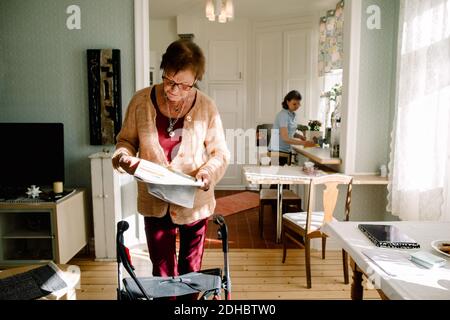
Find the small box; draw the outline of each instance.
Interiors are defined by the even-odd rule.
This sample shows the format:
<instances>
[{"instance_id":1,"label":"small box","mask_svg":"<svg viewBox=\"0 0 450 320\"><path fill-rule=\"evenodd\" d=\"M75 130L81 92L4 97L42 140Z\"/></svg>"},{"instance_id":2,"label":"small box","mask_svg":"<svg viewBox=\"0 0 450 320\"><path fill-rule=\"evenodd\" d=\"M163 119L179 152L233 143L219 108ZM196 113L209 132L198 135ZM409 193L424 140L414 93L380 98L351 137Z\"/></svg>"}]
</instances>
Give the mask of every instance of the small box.
<instances>
[{"instance_id":1,"label":"small box","mask_svg":"<svg viewBox=\"0 0 450 320\"><path fill-rule=\"evenodd\" d=\"M425 251L420 251L410 255L410 260L420 265L429 269L443 266L446 264L446 260L442 258Z\"/></svg>"}]
</instances>

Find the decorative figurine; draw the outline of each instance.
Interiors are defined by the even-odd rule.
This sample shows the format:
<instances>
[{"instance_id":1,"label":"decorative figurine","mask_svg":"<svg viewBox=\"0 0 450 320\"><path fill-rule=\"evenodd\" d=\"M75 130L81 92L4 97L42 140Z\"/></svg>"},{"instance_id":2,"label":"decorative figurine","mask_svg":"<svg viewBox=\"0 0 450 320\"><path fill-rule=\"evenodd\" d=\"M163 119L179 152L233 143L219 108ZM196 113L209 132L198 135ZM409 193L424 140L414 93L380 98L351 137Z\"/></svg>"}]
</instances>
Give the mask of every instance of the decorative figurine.
<instances>
[{"instance_id":1,"label":"decorative figurine","mask_svg":"<svg viewBox=\"0 0 450 320\"><path fill-rule=\"evenodd\" d=\"M43 192L39 189L40 188L35 186L37 185L31 185L31 186L26 193L27 194L29 198L34 198L32 199L38 198L40 193L42 193Z\"/></svg>"}]
</instances>

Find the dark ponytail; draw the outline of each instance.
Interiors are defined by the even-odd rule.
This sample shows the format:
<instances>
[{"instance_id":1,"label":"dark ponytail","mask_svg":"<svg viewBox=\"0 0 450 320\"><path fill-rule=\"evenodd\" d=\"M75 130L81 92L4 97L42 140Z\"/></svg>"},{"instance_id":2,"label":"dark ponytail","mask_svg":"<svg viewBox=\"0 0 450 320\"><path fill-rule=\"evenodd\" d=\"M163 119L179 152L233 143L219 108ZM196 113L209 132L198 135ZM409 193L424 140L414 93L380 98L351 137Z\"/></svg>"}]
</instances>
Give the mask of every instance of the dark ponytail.
<instances>
[{"instance_id":1,"label":"dark ponytail","mask_svg":"<svg viewBox=\"0 0 450 320\"><path fill-rule=\"evenodd\" d=\"M282 107L287 110L288 108L288 101L295 100L297 100L301 101L302 99L302 97L300 93L296 90L292 90L286 95L282 103Z\"/></svg>"}]
</instances>

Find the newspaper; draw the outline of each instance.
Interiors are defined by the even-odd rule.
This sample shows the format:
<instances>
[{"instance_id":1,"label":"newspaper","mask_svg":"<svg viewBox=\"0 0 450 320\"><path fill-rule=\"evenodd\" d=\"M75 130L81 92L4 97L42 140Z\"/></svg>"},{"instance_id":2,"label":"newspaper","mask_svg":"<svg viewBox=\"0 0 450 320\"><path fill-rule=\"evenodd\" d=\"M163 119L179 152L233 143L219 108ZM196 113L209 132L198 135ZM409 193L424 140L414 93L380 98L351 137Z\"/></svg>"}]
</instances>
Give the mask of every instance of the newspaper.
<instances>
[{"instance_id":1,"label":"newspaper","mask_svg":"<svg viewBox=\"0 0 450 320\"><path fill-rule=\"evenodd\" d=\"M183 173L174 171L149 161L142 159L134 174L135 178L147 184L147 189L150 194L164 201L184 207L189 208L193 208L196 192L199 187L203 186L203 182Z\"/></svg>"},{"instance_id":2,"label":"newspaper","mask_svg":"<svg viewBox=\"0 0 450 320\"><path fill-rule=\"evenodd\" d=\"M134 176L142 181L147 183L167 185L194 186L201 187L203 184L202 180L201 182L192 177L183 173L174 171L162 166L146 160L141 159L139 164L134 174Z\"/></svg>"}]
</instances>

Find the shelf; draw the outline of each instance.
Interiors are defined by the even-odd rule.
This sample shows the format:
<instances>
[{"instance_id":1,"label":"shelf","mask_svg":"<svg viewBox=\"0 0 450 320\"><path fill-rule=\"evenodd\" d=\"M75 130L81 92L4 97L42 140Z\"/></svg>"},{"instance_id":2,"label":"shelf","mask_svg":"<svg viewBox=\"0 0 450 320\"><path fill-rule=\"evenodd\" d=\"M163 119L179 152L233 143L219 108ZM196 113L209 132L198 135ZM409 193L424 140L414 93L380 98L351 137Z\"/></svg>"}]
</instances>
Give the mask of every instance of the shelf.
<instances>
[{"instance_id":1,"label":"shelf","mask_svg":"<svg viewBox=\"0 0 450 320\"><path fill-rule=\"evenodd\" d=\"M387 185L388 183L388 179L387 177L383 177L372 175L354 175L353 178L353 184L356 185Z\"/></svg>"},{"instance_id":2,"label":"shelf","mask_svg":"<svg viewBox=\"0 0 450 320\"><path fill-rule=\"evenodd\" d=\"M55 237L49 234L49 230L38 231L20 230L15 230L12 232L7 233L2 236L2 239L52 239Z\"/></svg>"},{"instance_id":3,"label":"shelf","mask_svg":"<svg viewBox=\"0 0 450 320\"><path fill-rule=\"evenodd\" d=\"M55 202L25 203L18 203L0 202L0 266L7 265L20 265L52 260L58 263L63 264L67 262L87 244L85 191L80 188Z\"/></svg>"},{"instance_id":4,"label":"shelf","mask_svg":"<svg viewBox=\"0 0 450 320\"><path fill-rule=\"evenodd\" d=\"M321 148L317 147L309 148L305 148L298 146L292 146L293 149L297 152L317 163L323 165L340 165L342 161L340 160L342 159L330 157L330 150L327 148Z\"/></svg>"},{"instance_id":5,"label":"shelf","mask_svg":"<svg viewBox=\"0 0 450 320\"><path fill-rule=\"evenodd\" d=\"M53 239L48 238L42 239L14 238L9 239L3 239L2 243L3 251L3 255L2 260L13 261L47 260L53 259L53 249L52 245Z\"/></svg>"}]
</instances>

